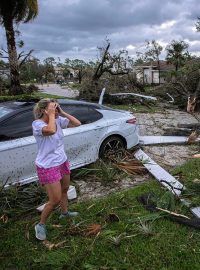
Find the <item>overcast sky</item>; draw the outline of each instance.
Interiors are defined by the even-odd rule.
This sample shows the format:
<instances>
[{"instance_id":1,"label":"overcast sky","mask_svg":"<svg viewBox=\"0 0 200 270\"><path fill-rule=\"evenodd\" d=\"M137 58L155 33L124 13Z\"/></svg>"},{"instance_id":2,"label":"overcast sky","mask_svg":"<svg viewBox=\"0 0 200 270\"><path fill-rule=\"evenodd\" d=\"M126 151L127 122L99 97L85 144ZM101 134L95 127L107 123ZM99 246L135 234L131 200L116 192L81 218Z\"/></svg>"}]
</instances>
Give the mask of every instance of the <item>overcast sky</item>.
<instances>
[{"instance_id":1,"label":"overcast sky","mask_svg":"<svg viewBox=\"0 0 200 270\"><path fill-rule=\"evenodd\" d=\"M163 1L157 0L61 0L39 0L39 15L32 23L24 24L19 26L25 45L26 50L34 49L34 55L41 59L52 56L58 60L58 56L63 60L66 58L77 58L85 60L94 60L97 56L97 47L102 45L106 37L110 39L111 43L111 48L114 52L120 49L127 49L130 56L134 56L137 51L142 51L145 41L155 39L164 47L172 40L184 40L190 44L189 52L200 55L200 32L196 33L195 23L200 15L200 4L199 0L167 0ZM0 33L1 37L0 44L5 46L5 37L4 32L1 28ZM163 52L162 57L165 57Z\"/></svg>"}]
</instances>

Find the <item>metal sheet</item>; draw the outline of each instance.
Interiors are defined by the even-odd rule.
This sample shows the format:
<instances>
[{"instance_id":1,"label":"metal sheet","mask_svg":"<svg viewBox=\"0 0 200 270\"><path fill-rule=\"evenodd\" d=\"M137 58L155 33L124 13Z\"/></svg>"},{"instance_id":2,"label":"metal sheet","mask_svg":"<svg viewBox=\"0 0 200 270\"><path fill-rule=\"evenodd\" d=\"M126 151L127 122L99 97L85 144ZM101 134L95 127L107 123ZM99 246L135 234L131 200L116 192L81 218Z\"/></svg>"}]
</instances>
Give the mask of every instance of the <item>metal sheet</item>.
<instances>
[{"instance_id":1,"label":"metal sheet","mask_svg":"<svg viewBox=\"0 0 200 270\"><path fill-rule=\"evenodd\" d=\"M175 194L179 196L181 194L181 190L184 188L182 183L181 183L178 181L170 174L160 166L153 160L144 152L140 149L134 154L134 155L136 159L137 159L143 162L144 165L147 169L162 185L166 187ZM166 181L167 182L162 182L162 181ZM169 186L168 184L169 182Z\"/></svg>"},{"instance_id":2,"label":"metal sheet","mask_svg":"<svg viewBox=\"0 0 200 270\"><path fill-rule=\"evenodd\" d=\"M140 139L139 143L143 145L148 145L165 144L183 144L187 143L188 139L188 137L182 136L140 136ZM196 142L198 142L200 141L199 137L197 140L196 138Z\"/></svg>"},{"instance_id":3,"label":"metal sheet","mask_svg":"<svg viewBox=\"0 0 200 270\"><path fill-rule=\"evenodd\" d=\"M114 96L126 96L130 95L128 96L132 95L130 96L135 96L147 99L156 101L158 99L156 97L148 96L140 94L130 93L114 93L109 95Z\"/></svg>"},{"instance_id":4,"label":"metal sheet","mask_svg":"<svg viewBox=\"0 0 200 270\"><path fill-rule=\"evenodd\" d=\"M196 208L192 208L190 209L193 214L197 217L200 218L200 207L194 207Z\"/></svg>"}]
</instances>

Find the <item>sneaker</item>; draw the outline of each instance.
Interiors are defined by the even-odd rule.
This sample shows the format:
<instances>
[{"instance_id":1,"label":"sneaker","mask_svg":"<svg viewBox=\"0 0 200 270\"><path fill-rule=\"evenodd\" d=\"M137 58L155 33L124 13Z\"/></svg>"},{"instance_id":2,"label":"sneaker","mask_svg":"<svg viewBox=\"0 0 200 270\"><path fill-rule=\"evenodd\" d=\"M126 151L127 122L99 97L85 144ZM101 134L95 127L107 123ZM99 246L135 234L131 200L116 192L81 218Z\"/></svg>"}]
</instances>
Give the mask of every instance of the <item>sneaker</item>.
<instances>
[{"instance_id":1,"label":"sneaker","mask_svg":"<svg viewBox=\"0 0 200 270\"><path fill-rule=\"evenodd\" d=\"M59 217L60 219L65 218L72 218L78 216L79 214L80 213L76 212L67 211L66 213L62 213Z\"/></svg>"},{"instance_id":2,"label":"sneaker","mask_svg":"<svg viewBox=\"0 0 200 270\"><path fill-rule=\"evenodd\" d=\"M42 241L46 239L46 226L43 224L39 224L35 225L35 235L37 239Z\"/></svg>"}]
</instances>

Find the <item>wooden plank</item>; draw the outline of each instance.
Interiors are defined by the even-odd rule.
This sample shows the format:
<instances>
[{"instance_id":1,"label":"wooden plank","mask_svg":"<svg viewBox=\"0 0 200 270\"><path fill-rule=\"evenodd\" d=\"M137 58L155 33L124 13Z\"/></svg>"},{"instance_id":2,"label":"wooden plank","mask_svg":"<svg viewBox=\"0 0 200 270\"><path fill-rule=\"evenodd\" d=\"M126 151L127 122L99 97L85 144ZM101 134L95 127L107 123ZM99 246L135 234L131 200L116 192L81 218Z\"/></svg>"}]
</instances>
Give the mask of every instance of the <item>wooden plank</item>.
<instances>
[{"instance_id":1,"label":"wooden plank","mask_svg":"<svg viewBox=\"0 0 200 270\"><path fill-rule=\"evenodd\" d=\"M179 196L180 195L183 188L184 188L183 184L178 181L170 174L160 166L153 160L144 152L140 149L134 154L134 155L136 159L137 159L143 162L143 164L147 169L160 183L171 191L175 194Z\"/></svg>"}]
</instances>

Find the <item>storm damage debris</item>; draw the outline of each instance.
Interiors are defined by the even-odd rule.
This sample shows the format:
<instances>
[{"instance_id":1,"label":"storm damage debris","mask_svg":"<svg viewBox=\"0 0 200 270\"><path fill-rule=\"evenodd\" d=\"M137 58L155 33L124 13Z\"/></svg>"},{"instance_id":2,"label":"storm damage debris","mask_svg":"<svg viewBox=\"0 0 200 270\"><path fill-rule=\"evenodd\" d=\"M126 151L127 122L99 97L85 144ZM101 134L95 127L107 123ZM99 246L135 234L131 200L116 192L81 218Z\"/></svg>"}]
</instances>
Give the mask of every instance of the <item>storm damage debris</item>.
<instances>
[{"instance_id":1,"label":"storm damage debris","mask_svg":"<svg viewBox=\"0 0 200 270\"><path fill-rule=\"evenodd\" d=\"M167 188L176 195L179 196L184 187L183 184L178 181L170 174L160 166L153 160L144 152L140 149L134 154L134 155L136 159L141 160L144 165L144 166L160 183Z\"/></svg>"},{"instance_id":2,"label":"storm damage debris","mask_svg":"<svg viewBox=\"0 0 200 270\"><path fill-rule=\"evenodd\" d=\"M189 138L185 136L140 136L140 140L139 143L143 145L149 145L166 144L184 144L189 143ZM200 139L196 137L192 142L192 143L199 142L200 140Z\"/></svg>"},{"instance_id":3,"label":"storm damage debris","mask_svg":"<svg viewBox=\"0 0 200 270\"><path fill-rule=\"evenodd\" d=\"M138 103L142 104L146 102L153 102L157 101L157 98L152 96L144 95L143 94L127 92L123 93L105 93L106 89L105 87L104 87L101 92L98 103L102 105L103 104L103 100L109 103L112 102L116 103L123 100L127 101L127 100L132 103Z\"/></svg>"},{"instance_id":4,"label":"storm damage debris","mask_svg":"<svg viewBox=\"0 0 200 270\"><path fill-rule=\"evenodd\" d=\"M152 212L161 212L162 216L171 219L171 220L179 223L185 225L196 228L196 229L200 229L200 219L198 218L191 218L187 216L177 213L173 211L169 211L169 210L158 207L159 201L157 201L157 199L154 193L146 193L144 194L143 194L137 198L140 203L143 204L146 209Z\"/></svg>"},{"instance_id":5,"label":"storm damage debris","mask_svg":"<svg viewBox=\"0 0 200 270\"><path fill-rule=\"evenodd\" d=\"M157 101L157 98L155 97L145 95L133 93L114 93L109 95L114 96L133 96L138 97L149 100L156 101Z\"/></svg>"},{"instance_id":6,"label":"storm damage debris","mask_svg":"<svg viewBox=\"0 0 200 270\"><path fill-rule=\"evenodd\" d=\"M119 162L115 165L116 167L122 170L126 173L133 175L139 174L142 175L146 173L147 171L146 169L140 161L136 160L128 160L130 161L125 161Z\"/></svg>"},{"instance_id":7,"label":"storm damage debris","mask_svg":"<svg viewBox=\"0 0 200 270\"><path fill-rule=\"evenodd\" d=\"M182 183L178 181L171 175L154 161L144 152L140 149L134 154L134 155L136 159L140 160L144 165L149 172L164 186L168 189L175 195L178 197L180 196L182 191L186 189L185 188ZM198 218L200 218L200 207L196 207L192 208L189 208L193 215L194 215ZM186 202L184 203L185 199L180 199L185 205L189 207L191 205ZM197 227L200 228L200 224L198 221ZM200 153L199 156L197 157L200 157Z\"/></svg>"}]
</instances>

